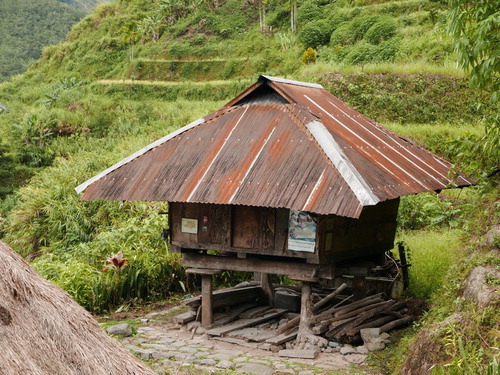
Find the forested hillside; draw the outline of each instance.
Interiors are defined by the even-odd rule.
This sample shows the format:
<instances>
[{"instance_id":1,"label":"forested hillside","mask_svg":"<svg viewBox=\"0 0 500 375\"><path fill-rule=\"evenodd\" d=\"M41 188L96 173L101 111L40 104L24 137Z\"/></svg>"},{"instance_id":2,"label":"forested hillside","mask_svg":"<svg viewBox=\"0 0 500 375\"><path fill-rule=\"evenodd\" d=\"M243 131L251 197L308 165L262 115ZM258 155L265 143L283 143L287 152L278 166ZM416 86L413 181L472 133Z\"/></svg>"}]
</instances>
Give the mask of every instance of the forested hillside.
<instances>
[{"instance_id":1,"label":"forested hillside","mask_svg":"<svg viewBox=\"0 0 500 375\"><path fill-rule=\"evenodd\" d=\"M160 232L167 226L166 203L116 202L80 202L74 188L85 180L162 136L220 107L254 81L260 73L319 83L362 113L448 159L479 182L476 188L404 197L400 207L398 240L406 242L412 257L410 296L421 298L435 306L420 324L423 328L459 312L463 322L433 339L447 347L433 360L444 371L459 371L467 366L468 374L485 372L499 352L499 311L494 306L481 311L460 296L461 284L474 265L486 264L500 268L498 258L490 250L498 246L498 239L486 244L483 236L500 218L498 207L499 158L498 135L498 101L491 100L494 89L487 85L480 89L469 86L469 75L458 68L453 38L449 33L449 5L442 1L418 0L388 1L383 0L209 1L120 0L99 6L72 28L64 42L44 48L42 55L24 74L0 85L0 128L0 237L31 262L40 274L68 291L79 303L96 314L193 289L193 279L187 279L179 258L169 252ZM390 359L381 359L388 372L397 372L421 329L413 327ZM107 258L122 251L129 264L122 272L100 272ZM242 279L245 275L222 273L216 280L219 286Z\"/></svg>"},{"instance_id":2,"label":"forested hillside","mask_svg":"<svg viewBox=\"0 0 500 375\"><path fill-rule=\"evenodd\" d=\"M72 26L97 4L97 0L5 0L0 3L0 82L13 75L23 73L30 63L38 59L41 55L42 47L58 43L63 40Z\"/></svg>"},{"instance_id":3,"label":"forested hillside","mask_svg":"<svg viewBox=\"0 0 500 375\"><path fill-rule=\"evenodd\" d=\"M75 8L83 9L84 10L88 12L92 10L97 4L106 2L110 2L110 0L58 0L61 2L69 5Z\"/></svg>"}]
</instances>

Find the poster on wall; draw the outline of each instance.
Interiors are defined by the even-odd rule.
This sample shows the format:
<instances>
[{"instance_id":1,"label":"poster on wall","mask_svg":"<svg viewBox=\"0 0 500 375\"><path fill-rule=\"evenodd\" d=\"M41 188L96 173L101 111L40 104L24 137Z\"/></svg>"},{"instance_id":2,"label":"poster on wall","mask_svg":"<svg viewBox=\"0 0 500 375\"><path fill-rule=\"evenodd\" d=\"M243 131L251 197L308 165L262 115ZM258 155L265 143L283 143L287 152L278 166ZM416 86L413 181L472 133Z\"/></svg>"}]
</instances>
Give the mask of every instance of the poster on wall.
<instances>
[{"instance_id":1,"label":"poster on wall","mask_svg":"<svg viewBox=\"0 0 500 375\"><path fill-rule=\"evenodd\" d=\"M181 232L186 233L197 234L198 230L198 219L182 218L181 227Z\"/></svg>"},{"instance_id":2,"label":"poster on wall","mask_svg":"<svg viewBox=\"0 0 500 375\"><path fill-rule=\"evenodd\" d=\"M288 237L288 250L308 252L314 253L316 241L316 232L317 228L316 217L315 217L304 211L290 210Z\"/></svg>"}]
</instances>

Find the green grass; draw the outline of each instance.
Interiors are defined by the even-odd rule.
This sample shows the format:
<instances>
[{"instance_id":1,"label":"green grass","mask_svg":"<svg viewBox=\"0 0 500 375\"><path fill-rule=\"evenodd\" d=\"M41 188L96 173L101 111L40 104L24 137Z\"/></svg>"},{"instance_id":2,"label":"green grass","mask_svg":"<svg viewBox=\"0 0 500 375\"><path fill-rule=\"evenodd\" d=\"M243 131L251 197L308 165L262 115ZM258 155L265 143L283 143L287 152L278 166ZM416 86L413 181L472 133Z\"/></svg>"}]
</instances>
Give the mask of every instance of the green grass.
<instances>
[{"instance_id":1,"label":"green grass","mask_svg":"<svg viewBox=\"0 0 500 375\"><path fill-rule=\"evenodd\" d=\"M118 321L110 320L109 321L104 318L100 318L101 323L99 323L102 329L105 330L110 327L113 326L120 324L129 324L132 330L132 335L136 335L138 331L138 327L141 323L141 320L137 318L138 319L130 319Z\"/></svg>"},{"instance_id":2,"label":"green grass","mask_svg":"<svg viewBox=\"0 0 500 375\"><path fill-rule=\"evenodd\" d=\"M387 73L394 74L424 74L447 75L452 75L458 77L465 77L465 73L457 67L455 63L451 62L447 62L439 65L430 63L427 61L416 61L400 63L382 62L384 63L372 63L359 66L341 63L329 62L321 61L321 54L316 63L302 66L297 75L300 79L308 81L320 81L322 74L334 72L342 74L356 74L360 73L375 74Z\"/></svg>"},{"instance_id":3,"label":"green grass","mask_svg":"<svg viewBox=\"0 0 500 375\"><path fill-rule=\"evenodd\" d=\"M390 122L384 122L382 125L402 136L408 138L413 142L424 147L448 160L459 164L460 160L454 160L455 156L453 152L448 152L448 147L450 143L459 138L471 136L475 136L479 137L484 135L484 127L476 123L458 123L452 124L448 123L416 124L405 124Z\"/></svg>"},{"instance_id":4,"label":"green grass","mask_svg":"<svg viewBox=\"0 0 500 375\"><path fill-rule=\"evenodd\" d=\"M122 80L117 80L107 79L95 82L98 84L109 85L141 85L164 86L177 86L182 85L187 86L191 85L193 86L216 85L228 85L232 83L246 83L249 85L254 81L238 80L223 80L201 81L164 81L144 80L126 79Z\"/></svg>"},{"instance_id":5,"label":"green grass","mask_svg":"<svg viewBox=\"0 0 500 375\"><path fill-rule=\"evenodd\" d=\"M462 242L460 237L464 234L456 228L455 230L431 231L427 230L419 231L411 231L399 234L397 240L404 242L408 251L411 265L409 270L410 282L409 293L413 296L424 299L429 299L441 286L446 281L445 277L450 268L461 255L460 247Z\"/></svg>"},{"instance_id":6,"label":"green grass","mask_svg":"<svg viewBox=\"0 0 500 375\"><path fill-rule=\"evenodd\" d=\"M389 122L382 125L403 136L415 139L423 144L427 144L430 139L434 137L439 136L450 139L456 138L460 136L473 135L480 136L484 134L484 127L478 124L472 123L455 124L445 123L421 124L403 124L399 123Z\"/></svg>"}]
</instances>

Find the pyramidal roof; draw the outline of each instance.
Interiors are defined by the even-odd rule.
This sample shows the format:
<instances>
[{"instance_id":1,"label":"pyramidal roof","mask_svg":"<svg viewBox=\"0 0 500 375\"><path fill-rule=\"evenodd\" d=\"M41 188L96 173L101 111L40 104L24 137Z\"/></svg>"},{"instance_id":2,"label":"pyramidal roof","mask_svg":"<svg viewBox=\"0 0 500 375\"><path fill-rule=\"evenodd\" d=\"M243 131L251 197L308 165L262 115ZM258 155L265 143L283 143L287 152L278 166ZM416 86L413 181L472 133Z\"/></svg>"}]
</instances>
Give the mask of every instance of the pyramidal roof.
<instances>
[{"instance_id":1,"label":"pyramidal roof","mask_svg":"<svg viewBox=\"0 0 500 375\"><path fill-rule=\"evenodd\" d=\"M256 83L218 110L181 128L121 161L77 187L76 192L84 192L82 200L134 200L246 205L295 209L322 214L332 214L357 218L364 207L404 195L453 187L469 186L475 182L461 174L450 178L451 164L362 115L328 92L320 85L277 78L261 75Z\"/></svg>"}]
</instances>

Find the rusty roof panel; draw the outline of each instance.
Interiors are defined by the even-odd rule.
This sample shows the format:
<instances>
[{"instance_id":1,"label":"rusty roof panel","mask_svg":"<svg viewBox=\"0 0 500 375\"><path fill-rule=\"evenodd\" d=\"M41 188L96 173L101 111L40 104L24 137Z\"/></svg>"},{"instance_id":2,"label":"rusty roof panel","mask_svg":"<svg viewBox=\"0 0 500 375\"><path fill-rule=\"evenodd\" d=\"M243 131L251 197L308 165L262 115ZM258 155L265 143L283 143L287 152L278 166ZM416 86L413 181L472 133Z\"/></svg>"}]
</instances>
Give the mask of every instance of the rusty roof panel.
<instances>
[{"instance_id":1,"label":"rusty roof panel","mask_svg":"<svg viewBox=\"0 0 500 375\"><path fill-rule=\"evenodd\" d=\"M79 191L86 189L82 199L131 200L191 202L279 207L358 218L363 207L407 194L441 189L450 186L449 173L451 164L379 125L351 108L318 85L262 76L259 81L220 109L141 150L78 187ZM456 186L465 186L474 183L461 174L454 182Z\"/></svg>"},{"instance_id":2,"label":"rusty roof panel","mask_svg":"<svg viewBox=\"0 0 500 375\"><path fill-rule=\"evenodd\" d=\"M309 111L319 117L337 140L341 139L345 141L346 153L349 158L355 158L357 154L365 160L358 159L357 167L362 170L365 162L373 165L382 172L382 176L377 177L377 171L371 168L363 176L374 190L381 189L386 175L394 178L407 194L416 192L442 189L448 187L453 187L453 182L458 186L470 185L474 182L461 175L455 181L451 182L448 177L451 164L422 148L412 144L395 133L384 128L352 109L339 99L322 89L315 90L295 85L287 85L276 82L272 84L298 102L302 103Z\"/></svg>"}]
</instances>

